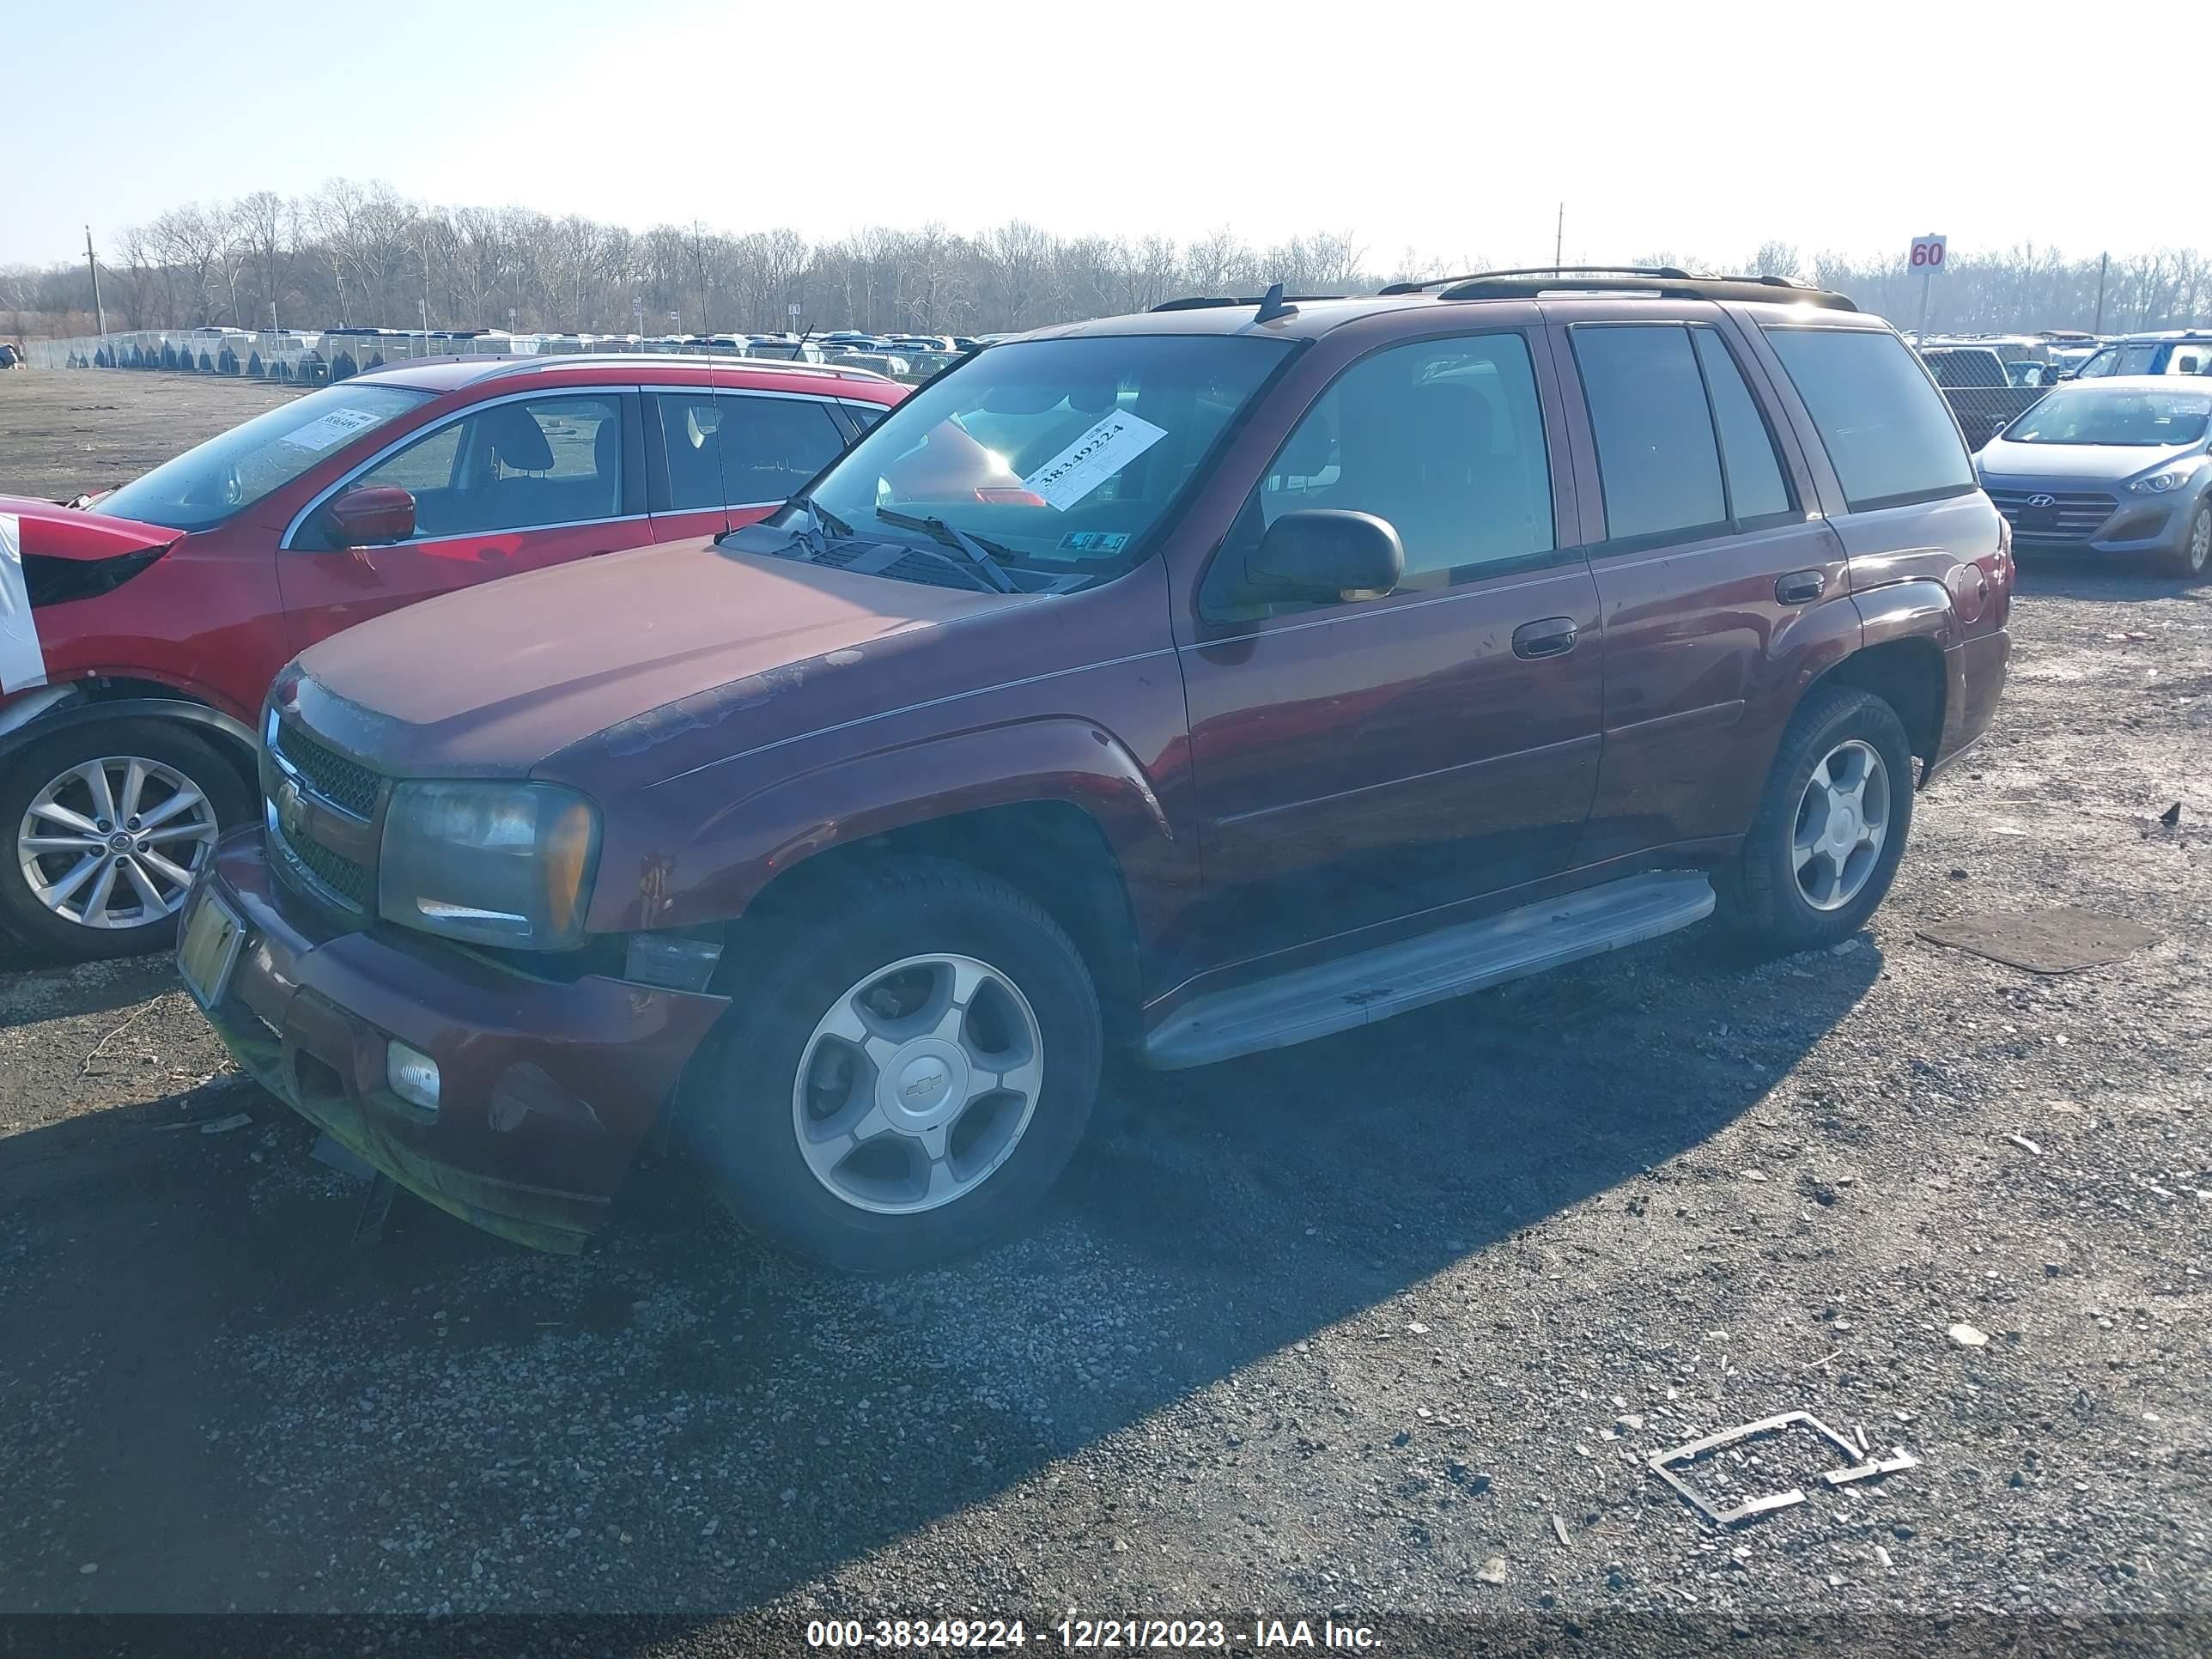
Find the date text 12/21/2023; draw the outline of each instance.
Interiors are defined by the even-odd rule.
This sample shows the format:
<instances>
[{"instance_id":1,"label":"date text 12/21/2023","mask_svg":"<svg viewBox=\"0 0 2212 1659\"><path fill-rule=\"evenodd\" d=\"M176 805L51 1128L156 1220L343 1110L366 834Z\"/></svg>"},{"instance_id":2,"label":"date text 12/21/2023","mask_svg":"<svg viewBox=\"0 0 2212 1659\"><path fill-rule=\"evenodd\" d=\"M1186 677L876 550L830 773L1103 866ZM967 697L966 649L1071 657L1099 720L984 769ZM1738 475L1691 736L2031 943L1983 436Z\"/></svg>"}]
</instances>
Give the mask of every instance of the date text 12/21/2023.
<instances>
[{"instance_id":1,"label":"date text 12/21/2023","mask_svg":"<svg viewBox=\"0 0 2212 1659\"><path fill-rule=\"evenodd\" d=\"M1071 1651L1255 1649L1370 1651L1378 1643L1372 1626L1323 1620L1261 1618L1241 1623L1205 1619L1083 1618L1071 1613L1054 1622L1036 1624L1033 1638L1026 1620L1000 1619L927 1619L812 1620L805 1628L806 1645L817 1650L995 1651L1025 1649L1032 1640L1047 1649Z\"/></svg>"}]
</instances>

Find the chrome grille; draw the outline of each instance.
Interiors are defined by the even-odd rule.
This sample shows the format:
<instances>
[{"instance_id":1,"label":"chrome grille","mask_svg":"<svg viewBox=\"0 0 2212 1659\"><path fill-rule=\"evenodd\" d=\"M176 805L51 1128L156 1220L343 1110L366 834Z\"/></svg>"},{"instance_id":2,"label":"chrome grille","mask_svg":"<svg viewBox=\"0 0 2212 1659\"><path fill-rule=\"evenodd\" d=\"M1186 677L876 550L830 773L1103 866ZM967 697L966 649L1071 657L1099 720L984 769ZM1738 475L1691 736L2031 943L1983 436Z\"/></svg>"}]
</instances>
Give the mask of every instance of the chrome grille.
<instances>
[{"instance_id":1,"label":"chrome grille","mask_svg":"<svg viewBox=\"0 0 2212 1659\"><path fill-rule=\"evenodd\" d=\"M311 897L360 914L373 908L376 884L374 870L303 836L297 843L286 837L277 822L275 808L265 806L265 841L278 855L277 869Z\"/></svg>"},{"instance_id":2,"label":"chrome grille","mask_svg":"<svg viewBox=\"0 0 2212 1659\"><path fill-rule=\"evenodd\" d=\"M2045 541L2085 541L2090 539L2118 508L2117 497L2106 493L2042 491L2009 489L1989 490L1991 500L2021 538Z\"/></svg>"},{"instance_id":3,"label":"chrome grille","mask_svg":"<svg viewBox=\"0 0 2212 1659\"><path fill-rule=\"evenodd\" d=\"M264 722L266 756L263 774L265 840L277 873L289 885L330 910L359 915L374 913L377 895L374 829L384 793L384 779L373 769L330 747L294 719L281 719L272 710ZM306 812L296 811L303 798L315 804Z\"/></svg>"},{"instance_id":4,"label":"chrome grille","mask_svg":"<svg viewBox=\"0 0 2212 1659\"><path fill-rule=\"evenodd\" d=\"M337 754L295 724L279 724L274 747L311 791L365 821L374 817L380 788L380 777L363 764Z\"/></svg>"}]
</instances>

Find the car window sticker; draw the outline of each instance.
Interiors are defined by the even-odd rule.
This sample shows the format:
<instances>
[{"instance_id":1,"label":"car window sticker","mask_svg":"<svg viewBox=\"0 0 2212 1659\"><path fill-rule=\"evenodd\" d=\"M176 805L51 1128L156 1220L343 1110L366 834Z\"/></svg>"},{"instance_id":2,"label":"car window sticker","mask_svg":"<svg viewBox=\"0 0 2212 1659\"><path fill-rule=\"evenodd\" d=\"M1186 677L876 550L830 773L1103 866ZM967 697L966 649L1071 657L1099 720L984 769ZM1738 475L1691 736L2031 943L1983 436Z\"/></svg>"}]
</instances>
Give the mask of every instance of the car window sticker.
<instances>
[{"instance_id":1,"label":"car window sticker","mask_svg":"<svg viewBox=\"0 0 2212 1659\"><path fill-rule=\"evenodd\" d=\"M1168 434L1165 429L1133 415L1117 410L1104 416L1059 453L1022 480L1024 486L1058 511L1067 510Z\"/></svg>"},{"instance_id":2,"label":"car window sticker","mask_svg":"<svg viewBox=\"0 0 2212 1659\"><path fill-rule=\"evenodd\" d=\"M280 441L319 453L343 441L363 429L379 423L381 417L363 410L335 410L281 438Z\"/></svg>"}]
</instances>

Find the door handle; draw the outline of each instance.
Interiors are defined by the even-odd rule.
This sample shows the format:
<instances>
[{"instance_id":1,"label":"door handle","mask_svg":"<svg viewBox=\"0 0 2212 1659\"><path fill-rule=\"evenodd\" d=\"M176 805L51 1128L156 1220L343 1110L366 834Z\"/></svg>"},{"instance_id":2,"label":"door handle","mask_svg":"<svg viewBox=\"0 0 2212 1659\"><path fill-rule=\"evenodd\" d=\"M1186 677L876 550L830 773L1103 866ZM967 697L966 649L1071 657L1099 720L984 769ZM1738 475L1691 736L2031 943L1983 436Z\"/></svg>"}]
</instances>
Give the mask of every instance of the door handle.
<instances>
[{"instance_id":1,"label":"door handle","mask_svg":"<svg viewBox=\"0 0 2212 1659\"><path fill-rule=\"evenodd\" d=\"M1785 605L1802 605L1817 600L1826 590L1826 574L1819 570L1803 570L1785 574L1777 580L1775 590L1777 600Z\"/></svg>"},{"instance_id":2,"label":"door handle","mask_svg":"<svg viewBox=\"0 0 2212 1659\"><path fill-rule=\"evenodd\" d=\"M1572 650L1579 635L1576 621L1567 617L1550 617L1524 623L1515 629L1512 638L1514 653L1525 660L1562 655Z\"/></svg>"}]
</instances>

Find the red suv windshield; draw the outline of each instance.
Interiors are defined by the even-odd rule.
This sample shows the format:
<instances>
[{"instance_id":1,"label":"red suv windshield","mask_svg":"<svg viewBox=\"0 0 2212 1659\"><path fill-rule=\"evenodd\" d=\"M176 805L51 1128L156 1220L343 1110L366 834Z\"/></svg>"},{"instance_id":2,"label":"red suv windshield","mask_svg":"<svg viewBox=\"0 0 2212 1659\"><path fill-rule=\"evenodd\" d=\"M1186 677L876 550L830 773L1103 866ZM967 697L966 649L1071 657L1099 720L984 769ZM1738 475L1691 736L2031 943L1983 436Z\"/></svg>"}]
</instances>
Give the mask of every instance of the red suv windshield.
<instances>
[{"instance_id":1,"label":"red suv windshield","mask_svg":"<svg viewBox=\"0 0 2212 1659\"><path fill-rule=\"evenodd\" d=\"M99 503L100 512L184 532L203 530L222 521L288 483L343 445L399 417L431 399L428 392L382 385L346 383L325 388L270 410L189 450L110 494Z\"/></svg>"}]
</instances>

